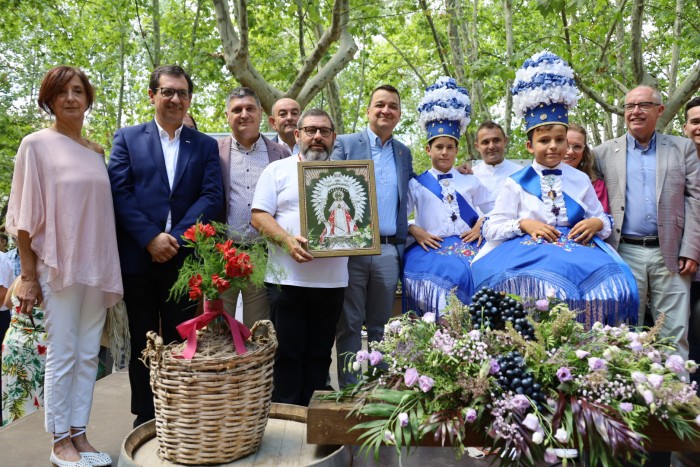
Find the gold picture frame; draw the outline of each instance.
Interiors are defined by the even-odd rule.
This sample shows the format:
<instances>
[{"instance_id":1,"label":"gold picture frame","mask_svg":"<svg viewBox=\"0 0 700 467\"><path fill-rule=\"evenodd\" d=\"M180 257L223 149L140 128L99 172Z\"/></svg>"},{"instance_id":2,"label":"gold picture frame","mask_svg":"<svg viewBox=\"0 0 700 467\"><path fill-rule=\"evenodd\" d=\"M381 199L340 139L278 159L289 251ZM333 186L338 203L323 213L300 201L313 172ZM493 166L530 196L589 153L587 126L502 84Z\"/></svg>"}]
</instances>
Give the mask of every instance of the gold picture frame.
<instances>
[{"instance_id":1,"label":"gold picture frame","mask_svg":"<svg viewBox=\"0 0 700 467\"><path fill-rule=\"evenodd\" d=\"M374 164L372 160L354 160L352 161L314 161L300 162L298 172L301 233L308 241L308 251L315 257L355 256L360 255L377 255L381 254L374 171Z\"/></svg>"}]
</instances>

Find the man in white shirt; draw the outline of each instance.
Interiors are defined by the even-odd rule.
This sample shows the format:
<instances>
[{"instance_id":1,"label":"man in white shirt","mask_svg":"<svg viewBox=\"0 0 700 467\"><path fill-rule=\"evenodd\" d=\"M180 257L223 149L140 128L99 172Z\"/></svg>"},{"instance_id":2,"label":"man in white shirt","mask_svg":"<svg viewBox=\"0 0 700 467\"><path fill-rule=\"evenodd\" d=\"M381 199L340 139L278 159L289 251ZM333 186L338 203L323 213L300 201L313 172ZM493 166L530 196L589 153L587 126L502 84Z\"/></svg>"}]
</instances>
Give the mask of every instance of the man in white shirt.
<instances>
[{"instance_id":1,"label":"man in white shirt","mask_svg":"<svg viewBox=\"0 0 700 467\"><path fill-rule=\"evenodd\" d=\"M505 159L504 155L507 146L508 140L501 126L493 121L486 121L481 123L477 130L475 142L475 146L482 158L483 162L473 167L472 172L478 179L489 191L494 199L497 198L499 192L506 178L524 167Z\"/></svg>"},{"instance_id":2,"label":"man in white shirt","mask_svg":"<svg viewBox=\"0 0 700 467\"><path fill-rule=\"evenodd\" d=\"M348 283L347 257L315 258L305 250L306 239L300 235L298 165L300 161L324 161L329 159L335 139L334 125L330 116L322 109L312 109L302 115L299 120L296 135L300 148L299 154L268 165L260 176L252 204L252 225L270 240L268 267L265 278L270 305L270 317L275 327L279 345L275 358L273 402L307 406L314 391L326 387L336 326L342 309L345 289Z\"/></svg>"}]
</instances>

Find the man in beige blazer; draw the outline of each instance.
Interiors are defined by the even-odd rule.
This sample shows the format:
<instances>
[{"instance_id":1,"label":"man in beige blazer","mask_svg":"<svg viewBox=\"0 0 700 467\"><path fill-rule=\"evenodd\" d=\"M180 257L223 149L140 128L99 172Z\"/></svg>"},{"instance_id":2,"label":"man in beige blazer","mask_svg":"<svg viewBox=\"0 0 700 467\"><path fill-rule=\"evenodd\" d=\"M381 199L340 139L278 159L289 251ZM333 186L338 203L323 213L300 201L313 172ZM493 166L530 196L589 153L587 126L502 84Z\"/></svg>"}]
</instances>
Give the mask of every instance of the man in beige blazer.
<instances>
[{"instance_id":1,"label":"man in beige blazer","mask_svg":"<svg viewBox=\"0 0 700 467\"><path fill-rule=\"evenodd\" d=\"M258 98L254 91L246 87L239 87L230 92L226 100L226 115L233 134L218 141L226 205L226 222L234 233L233 238L234 242L243 244L257 240L260 234L250 225L251 218L251 205L258 179L264 168L271 163L289 156L291 152L284 145L273 142L260 133L260 125L262 118L262 107ZM243 295L243 323L250 328L259 319L269 319L269 305L265 288L258 288L250 286L243 290L230 288L223 296L225 310L234 317L239 294Z\"/></svg>"},{"instance_id":2,"label":"man in beige blazer","mask_svg":"<svg viewBox=\"0 0 700 467\"><path fill-rule=\"evenodd\" d=\"M648 86L639 86L626 94L624 108L625 121L628 131L625 135L605 142L594 149L599 169L607 187L614 224L612 233L608 240L630 266L637 281L640 295L639 324L643 323L647 297L655 322L660 313L666 314L660 337L668 337L677 347L678 353L684 358L688 357L687 331L688 327L690 280L697 270L700 254L700 176L695 148L691 141L684 138L662 134L655 131L657 121L664 109L660 92Z\"/></svg>"}]
</instances>

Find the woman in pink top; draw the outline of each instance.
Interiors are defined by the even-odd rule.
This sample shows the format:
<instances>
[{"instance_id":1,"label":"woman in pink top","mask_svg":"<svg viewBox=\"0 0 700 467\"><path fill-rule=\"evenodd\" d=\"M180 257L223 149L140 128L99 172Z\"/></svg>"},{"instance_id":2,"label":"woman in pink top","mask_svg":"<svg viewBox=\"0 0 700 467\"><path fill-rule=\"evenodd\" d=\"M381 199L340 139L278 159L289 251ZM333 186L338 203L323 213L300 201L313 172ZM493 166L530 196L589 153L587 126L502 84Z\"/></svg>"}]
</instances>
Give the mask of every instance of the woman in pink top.
<instances>
[{"instance_id":1,"label":"woman in pink top","mask_svg":"<svg viewBox=\"0 0 700 467\"><path fill-rule=\"evenodd\" d=\"M569 123L567 134L568 150L563 162L587 174L589 177L595 190L596 194L602 205L605 213L610 214L607 190L604 181L596 176L593 157L590 149L587 144L587 132L581 125L574 123Z\"/></svg>"},{"instance_id":2,"label":"woman in pink top","mask_svg":"<svg viewBox=\"0 0 700 467\"><path fill-rule=\"evenodd\" d=\"M38 96L38 106L55 118L53 126L28 135L23 139L17 153L6 222L7 231L17 236L21 265L21 277L16 294L20 301L19 312L31 315L34 306L43 299L48 346L45 374L45 428L54 436L50 462L60 467L111 466L110 456L98 451L88 442L85 431L89 418L98 363L99 343L107 308L117 303L123 295L110 186L102 148L82 136L84 115L93 103L94 91L85 74L77 68L60 66L50 70L43 79Z\"/></svg>"}]
</instances>

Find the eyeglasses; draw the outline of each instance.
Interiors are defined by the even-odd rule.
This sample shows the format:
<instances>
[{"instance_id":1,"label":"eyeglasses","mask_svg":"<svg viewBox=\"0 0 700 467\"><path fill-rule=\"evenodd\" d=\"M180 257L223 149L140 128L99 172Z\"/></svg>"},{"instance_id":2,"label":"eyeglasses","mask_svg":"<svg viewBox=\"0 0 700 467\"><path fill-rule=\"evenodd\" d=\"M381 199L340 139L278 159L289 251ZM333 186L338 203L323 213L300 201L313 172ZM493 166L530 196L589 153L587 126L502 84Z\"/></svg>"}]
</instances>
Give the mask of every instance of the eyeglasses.
<instances>
[{"instance_id":1,"label":"eyeglasses","mask_svg":"<svg viewBox=\"0 0 700 467\"><path fill-rule=\"evenodd\" d=\"M568 150L570 150L574 152L582 152L585 147L581 145L576 144L574 145L569 145L567 146Z\"/></svg>"},{"instance_id":2,"label":"eyeglasses","mask_svg":"<svg viewBox=\"0 0 700 467\"><path fill-rule=\"evenodd\" d=\"M191 96L190 90L180 89L175 89L164 87L154 89L156 92L160 89L161 95L165 98L170 99L174 97L175 94L177 94L179 99L183 101L190 100Z\"/></svg>"},{"instance_id":3,"label":"eyeglasses","mask_svg":"<svg viewBox=\"0 0 700 467\"><path fill-rule=\"evenodd\" d=\"M320 132L322 137L328 137L333 132L333 128L323 127L319 127L308 126L300 129L305 132L307 136L311 137L315 136L317 132Z\"/></svg>"},{"instance_id":4,"label":"eyeglasses","mask_svg":"<svg viewBox=\"0 0 700 467\"><path fill-rule=\"evenodd\" d=\"M653 107L662 105L657 103L651 102L641 102L639 103L632 103L624 104L624 109L626 113L630 113L634 111L635 107L639 107L642 112L649 112Z\"/></svg>"}]
</instances>

